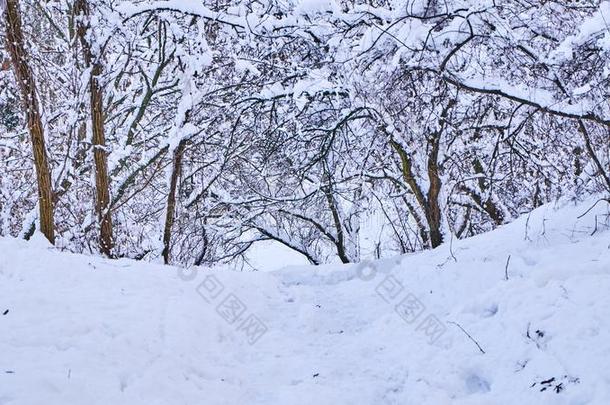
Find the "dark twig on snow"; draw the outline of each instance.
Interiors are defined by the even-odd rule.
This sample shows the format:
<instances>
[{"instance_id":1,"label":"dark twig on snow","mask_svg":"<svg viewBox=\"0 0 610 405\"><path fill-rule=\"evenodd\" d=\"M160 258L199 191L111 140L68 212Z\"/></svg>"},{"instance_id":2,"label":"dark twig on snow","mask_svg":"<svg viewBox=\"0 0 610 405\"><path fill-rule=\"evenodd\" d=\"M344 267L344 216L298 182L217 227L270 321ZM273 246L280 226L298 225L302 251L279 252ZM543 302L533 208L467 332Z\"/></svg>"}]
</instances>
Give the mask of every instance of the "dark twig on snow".
<instances>
[{"instance_id":1,"label":"dark twig on snow","mask_svg":"<svg viewBox=\"0 0 610 405\"><path fill-rule=\"evenodd\" d=\"M603 201L610 203L610 199L606 198L600 198L589 208L582 214L576 218L580 219L586 215L599 203Z\"/></svg>"},{"instance_id":2,"label":"dark twig on snow","mask_svg":"<svg viewBox=\"0 0 610 405\"><path fill-rule=\"evenodd\" d=\"M459 324L455 322L450 321L446 321L449 323L455 325L462 330L463 333L473 342L474 342L482 354L484 354L486 353L482 348L478 342Z\"/></svg>"},{"instance_id":3,"label":"dark twig on snow","mask_svg":"<svg viewBox=\"0 0 610 405\"><path fill-rule=\"evenodd\" d=\"M530 216L531 218L531 213L532 212L528 213L525 226L525 235L524 240L528 241L532 241L531 240L528 235L529 226Z\"/></svg>"},{"instance_id":4,"label":"dark twig on snow","mask_svg":"<svg viewBox=\"0 0 610 405\"><path fill-rule=\"evenodd\" d=\"M451 256L455 262L457 262L457 258L455 256L453 252L453 233L451 233L451 236L449 249Z\"/></svg>"},{"instance_id":5,"label":"dark twig on snow","mask_svg":"<svg viewBox=\"0 0 610 405\"><path fill-rule=\"evenodd\" d=\"M543 338L545 334L544 331L542 331L538 329L535 331L537 339L534 339L530 333L531 322L529 322L527 326L526 337L535 343L538 348L543 349L538 341L538 339Z\"/></svg>"},{"instance_id":6,"label":"dark twig on snow","mask_svg":"<svg viewBox=\"0 0 610 405\"><path fill-rule=\"evenodd\" d=\"M511 255L509 255L507 259L507 261L505 267L505 280L509 280L508 272L509 262L510 264Z\"/></svg>"}]
</instances>

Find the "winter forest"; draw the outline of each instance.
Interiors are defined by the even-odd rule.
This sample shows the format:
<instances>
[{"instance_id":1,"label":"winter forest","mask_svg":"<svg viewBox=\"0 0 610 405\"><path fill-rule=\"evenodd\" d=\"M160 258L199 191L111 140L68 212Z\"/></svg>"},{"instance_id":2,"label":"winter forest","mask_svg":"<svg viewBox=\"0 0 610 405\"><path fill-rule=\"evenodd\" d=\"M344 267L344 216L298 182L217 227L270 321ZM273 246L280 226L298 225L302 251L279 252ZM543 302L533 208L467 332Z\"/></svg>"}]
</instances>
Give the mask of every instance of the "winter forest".
<instances>
[{"instance_id":1,"label":"winter forest","mask_svg":"<svg viewBox=\"0 0 610 405\"><path fill-rule=\"evenodd\" d=\"M0 0L0 405L610 405L610 0Z\"/></svg>"},{"instance_id":2,"label":"winter forest","mask_svg":"<svg viewBox=\"0 0 610 405\"><path fill-rule=\"evenodd\" d=\"M1 26L5 37L0 56L0 235L29 239L38 230L60 250L186 265L237 262L256 242L269 239L301 254L312 264L347 263L423 250L488 231L559 197L578 199L610 189L610 4L606 1L455 0L339 1L332 0L274 1L236 1L4 0Z\"/></svg>"}]
</instances>

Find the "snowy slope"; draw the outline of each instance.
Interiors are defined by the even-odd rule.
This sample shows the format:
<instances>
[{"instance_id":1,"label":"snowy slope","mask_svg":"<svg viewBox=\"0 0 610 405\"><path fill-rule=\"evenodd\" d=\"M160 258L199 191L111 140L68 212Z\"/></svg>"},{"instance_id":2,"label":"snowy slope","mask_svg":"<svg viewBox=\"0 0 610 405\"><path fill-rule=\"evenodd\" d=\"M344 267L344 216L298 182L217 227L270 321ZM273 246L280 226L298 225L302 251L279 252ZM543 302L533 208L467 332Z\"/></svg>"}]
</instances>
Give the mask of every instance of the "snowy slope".
<instances>
[{"instance_id":1,"label":"snowy slope","mask_svg":"<svg viewBox=\"0 0 610 405\"><path fill-rule=\"evenodd\" d=\"M287 268L272 272L238 272L201 270L196 275L174 268L124 260L114 261L57 252L40 242L0 239L0 405L109 404L435 404L610 404L610 234L606 229L608 207L601 203L578 219L595 201L575 206L544 207L496 231L469 240L455 241L433 251L363 265Z\"/></svg>"}]
</instances>

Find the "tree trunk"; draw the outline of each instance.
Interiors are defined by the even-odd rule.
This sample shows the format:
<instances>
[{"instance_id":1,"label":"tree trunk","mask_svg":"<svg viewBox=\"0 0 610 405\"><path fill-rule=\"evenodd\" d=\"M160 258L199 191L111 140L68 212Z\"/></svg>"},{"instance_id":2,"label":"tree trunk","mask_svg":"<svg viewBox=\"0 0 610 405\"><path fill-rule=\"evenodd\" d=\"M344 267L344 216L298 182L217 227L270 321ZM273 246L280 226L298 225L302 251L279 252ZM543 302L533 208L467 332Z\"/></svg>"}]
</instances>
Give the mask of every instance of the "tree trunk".
<instances>
[{"instance_id":1,"label":"tree trunk","mask_svg":"<svg viewBox=\"0 0 610 405\"><path fill-rule=\"evenodd\" d=\"M103 70L100 62L93 54L88 38L88 32L90 28L89 18L90 14L89 3L85 0L77 0L74 5L74 13L81 16L77 30L83 50L85 65L91 69L89 84L92 125L92 140L94 153L96 191L96 202L95 206L100 228L100 235L99 240L101 253L109 257L113 256L112 250L114 246L112 220L110 206L110 183L108 173L107 157L104 126L103 92L99 82L99 78Z\"/></svg>"},{"instance_id":2,"label":"tree trunk","mask_svg":"<svg viewBox=\"0 0 610 405\"><path fill-rule=\"evenodd\" d=\"M174 152L173 157L172 170L166 208L166 214L163 237L163 246L164 246L162 254L165 264L169 264L170 258L170 252L171 232L174 221L175 208L176 204L176 194L177 186L182 164L182 159L186 141L181 140Z\"/></svg>"},{"instance_id":3,"label":"tree trunk","mask_svg":"<svg viewBox=\"0 0 610 405\"><path fill-rule=\"evenodd\" d=\"M428 176L430 185L428 190L427 197L426 216L430 231L430 242L432 249L441 245L443 241L442 226L442 212L440 206L439 200L442 184L439 174L438 159L438 155L440 144L440 134L435 134L431 141L431 147L428 158Z\"/></svg>"},{"instance_id":4,"label":"tree trunk","mask_svg":"<svg viewBox=\"0 0 610 405\"><path fill-rule=\"evenodd\" d=\"M391 138L390 143L398 154L401 160L401 166L403 178L412 191L421 210L424 214L428 227L428 236L421 232L422 242L425 243L429 240L430 248L435 248L441 245L443 241L443 236L441 227L442 221L442 213L439 202L439 197L442 184L438 171L438 140L432 140L431 145L431 151L428 157L428 174L430 185L426 196L418 183L413 172L411 158L403 147ZM418 220L418 225L422 231L421 222ZM414 216L417 220L414 210L410 209Z\"/></svg>"},{"instance_id":5,"label":"tree trunk","mask_svg":"<svg viewBox=\"0 0 610 405\"><path fill-rule=\"evenodd\" d=\"M11 57L14 72L21 94L24 107L33 150L33 154L37 178L40 230L52 244L55 240L54 229L53 196L50 171L45 143L44 133L36 91L35 81L27 60L27 54L25 49L22 28L21 14L18 0L6 0L6 8L4 14L6 29L6 45Z\"/></svg>"}]
</instances>

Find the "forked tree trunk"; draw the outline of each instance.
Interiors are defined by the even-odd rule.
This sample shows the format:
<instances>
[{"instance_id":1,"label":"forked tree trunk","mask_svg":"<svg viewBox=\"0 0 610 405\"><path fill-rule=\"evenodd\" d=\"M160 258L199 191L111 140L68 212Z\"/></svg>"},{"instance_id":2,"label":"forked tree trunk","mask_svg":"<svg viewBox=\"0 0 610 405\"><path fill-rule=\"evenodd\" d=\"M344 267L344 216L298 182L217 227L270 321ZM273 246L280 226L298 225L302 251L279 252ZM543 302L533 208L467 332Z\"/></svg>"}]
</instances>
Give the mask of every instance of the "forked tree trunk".
<instances>
[{"instance_id":1,"label":"forked tree trunk","mask_svg":"<svg viewBox=\"0 0 610 405\"><path fill-rule=\"evenodd\" d=\"M108 171L104 124L103 93L99 80L103 70L100 62L93 54L91 45L88 40L89 22L90 11L88 2L84 0L76 0L74 6L74 14L80 17L77 29L83 51L85 65L91 69L89 84L92 125L92 140L94 152L96 191L96 211L100 228L100 252L105 255L111 257L114 246L112 220L110 206L110 185Z\"/></svg>"},{"instance_id":2,"label":"forked tree trunk","mask_svg":"<svg viewBox=\"0 0 610 405\"><path fill-rule=\"evenodd\" d=\"M36 93L36 87L33 75L27 60L27 54L25 49L22 28L21 13L18 0L6 0L5 5L4 17L6 30L6 45L11 57L14 72L21 94L31 140L37 180L40 227L41 231L50 242L54 244L55 238L54 231L53 196L50 171L45 143L44 132L41 117L39 104Z\"/></svg>"},{"instance_id":3,"label":"forked tree trunk","mask_svg":"<svg viewBox=\"0 0 610 405\"><path fill-rule=\"evenodd\" d=\"M166 214L163 237L163 246L164 246L162 254L165 264L169 264L170 260L171 233L175 214L176 198L177 186L182 164L182 159L186 142L185 140L180 141L173 154L172 169L170 180L168 197L166 207Z\"/></svg>"},{"instance_id":4,"label":"forked tree trunk","mask_svg":"<svg viewBox=\"0 0 610 405\"><path fill-rule=\"evenodd\" d=\"M428 227L428 237L421 237L424 242L428 239L431 248L435 248L441 245L444 240L442 228L443 220L443 214L441 208L440 196L442 189L442 181L439 171L439 151L443 132L445 127L448 114L450 110L455 104L455 100L450 100L441 113L438 130L428 136L427 176L428 174L429 187L426 194L417 181L416 176L413 172L413 167L412 158L402 145L391 138L390 144L399 155L401 162L403 178L415 196L416 200L424 214Z\"/></svg>"},{"instance_id":5,"label":"forked tree trunk","mask_svg":"<svg viewBox=\"0 0 610 405\"><path fill-rule=\"evenodd\" d=\"M429 242L431 248L435 248L441 245L443 241L442 226L442 212L440 207L439 198L442 184L438 170L438 146L434 140L432 145L432 149L428 157L428 172L430 187L426 195L417 181L413 172L412 161L410 156L403 146L394 140L390 140L390 144L399 155L401 162L402 175L404 180L412 191L420 208L424 215L427 225L427 232L421 232L421 236L424 243ZM415 211L410 208L410 210L415 217L420 228L422 231L422 224Z\"/></svg>"}]
</instances>

